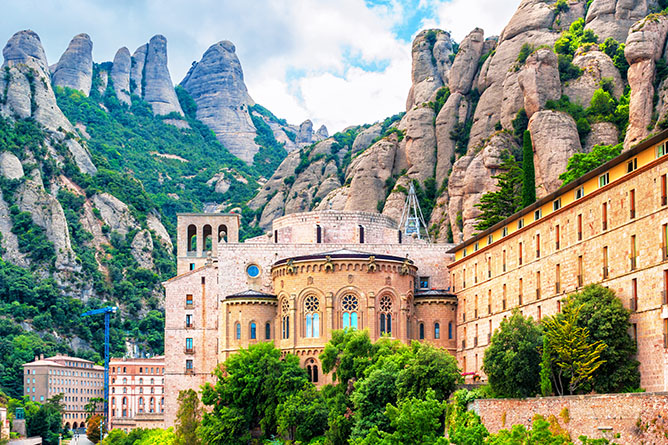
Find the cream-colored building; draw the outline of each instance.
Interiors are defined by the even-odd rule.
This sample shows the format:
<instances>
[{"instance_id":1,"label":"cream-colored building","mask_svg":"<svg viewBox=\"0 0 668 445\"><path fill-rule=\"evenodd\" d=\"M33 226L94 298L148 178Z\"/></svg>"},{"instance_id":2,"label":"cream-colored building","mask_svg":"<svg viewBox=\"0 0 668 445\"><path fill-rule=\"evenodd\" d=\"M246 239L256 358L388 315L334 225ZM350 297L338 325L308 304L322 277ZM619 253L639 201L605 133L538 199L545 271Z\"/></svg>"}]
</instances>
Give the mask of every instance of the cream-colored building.
<instances>
[{"instance_id":1,"label":"cream-colored building","mask_svg":"<svg viewBox=\"0 0 668 445\"><path fill-rule=\"evenodd\" d=\"M70 429L85 427L87 414L85 408L92 398L104 398L104 368L81 358L58 355L45 358L43 356L37 357L34 361L23 365L24 396L28 396L30 400L43 403L55 395L63 394L62 403L64 407L63 420L63 427Z\"/></svg>"},{"instance_id":2,"label":"cream-colored building","mask_svg":"<svg viewBox=\"0 0 668 445\"><path fill-rule=\"evenodd\" d=\"M238 243L238 215L179 215L177 251L178 259L178 276L166 282L165 367L166 426L172 426L175 417L179 390L198 387L212 379L211 372L232 353L257 342L272 341L284 352L297 355L313 383L322 384L330 381L330 376L322 374L319 357L333 330L349 327L368 330L372 339L387 335L404 341L421 340L455 351L455 330L456 299L449 291L447 265L451 244L429 244L413 238L403 239L394 221L381 215L361 212L324 211L290 215L275 220L271 231L265 235ZM218 242L209 241L215 234Z\"/></svg>"},{"instance_id":3,"label":"cream-colored building","mask_svg":"<svg viewBox=\"0 0 668 445\"><path fill-rule=\"evenodd\" d=\"M458 301L457 332L457 357L466 373L483 377L482 359L492 333L514 307L537 320L560 311L562 298L590 283L598 283L612 289L632 312L630 333L637 341L642 387L649 391L668 391L668 307L666 298L668 287L668 207L666 176L668 172L667 131L639 145L454 248L455 260L449 267Z\"/></svg>"}]
</instances>

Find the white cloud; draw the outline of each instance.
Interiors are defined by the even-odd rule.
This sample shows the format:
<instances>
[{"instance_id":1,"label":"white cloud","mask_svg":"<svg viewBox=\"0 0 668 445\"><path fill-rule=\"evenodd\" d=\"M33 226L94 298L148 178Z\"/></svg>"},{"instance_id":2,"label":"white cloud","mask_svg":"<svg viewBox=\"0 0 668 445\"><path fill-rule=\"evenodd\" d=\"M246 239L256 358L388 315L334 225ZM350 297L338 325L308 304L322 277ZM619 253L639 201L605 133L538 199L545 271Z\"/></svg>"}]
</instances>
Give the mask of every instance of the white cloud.
<instances>
[{"instance_id":1,"label":"white cloud","mask_svg":"<svg viewBox=\"0 0 668 445\"><path fill-rule=\"evenodd\" d=\"M476 27L484 29L486 37L495 35L499 35L519 6L521 0L454 0L445 2L436 2L432 5L435 17L426 19L423 23L424 27L437 27L451 32L451 36L457 41L461 41L470 32Z\"/></svg>"},{"instance_id":2,"label":"white cloud","mask_svg":"<svg viewBox=\"0 0 668 445\"><path fill-rule=\"evenodd\" d=\"M371 5L372 0L246 0L132 0L62 0L55 2L40 0L6 0L0 18L0 38L5 41L20 29L32 29L40 35L51 64L56 62L73 36L81 32L89 33L94 43L94 60L98 62L112 60L117 49L126 45L132 52L156 34L164 34L168 40L169 66L173 82L178 84L194 60L198 60L209 46L221 40L231 40L236 46L251 96L278 116L296 124L310 117L316 126L326 123L331 133L352 124L369 123L404 109L410 82L410 42L397 37L396 28L402 26L401 35L418 34L420 25L440 27L452 31L454 39L461 40L475 25L484 28L487 35L498 34L516 8L520 0L455 0L444 2L433 0L390 0Z\"/></svg>"}]
</instances>

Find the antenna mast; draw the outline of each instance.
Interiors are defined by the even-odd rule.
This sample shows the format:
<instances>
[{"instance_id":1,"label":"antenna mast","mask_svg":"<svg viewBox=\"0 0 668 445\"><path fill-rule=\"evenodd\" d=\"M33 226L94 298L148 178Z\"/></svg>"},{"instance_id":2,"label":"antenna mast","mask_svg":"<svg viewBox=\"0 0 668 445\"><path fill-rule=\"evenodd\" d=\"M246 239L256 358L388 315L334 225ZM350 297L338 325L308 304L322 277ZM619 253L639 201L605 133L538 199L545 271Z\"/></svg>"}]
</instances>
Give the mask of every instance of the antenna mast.
<instances>
[{"instance_id":1,"label":"antenna mast","mask_svg":"<svg viewBox=\"0 0 668 445\"><path fill-rule=\"evenodd\" d=\"M414 236L418 239L426 239L427 242L432 243L428 232L428 228L426 223L418 201L413 183L411 181L408 195L405 202L399 226L405 237ZM424 230L424 234L422 233L422 229Z\"/></svg>"}]
</instances>

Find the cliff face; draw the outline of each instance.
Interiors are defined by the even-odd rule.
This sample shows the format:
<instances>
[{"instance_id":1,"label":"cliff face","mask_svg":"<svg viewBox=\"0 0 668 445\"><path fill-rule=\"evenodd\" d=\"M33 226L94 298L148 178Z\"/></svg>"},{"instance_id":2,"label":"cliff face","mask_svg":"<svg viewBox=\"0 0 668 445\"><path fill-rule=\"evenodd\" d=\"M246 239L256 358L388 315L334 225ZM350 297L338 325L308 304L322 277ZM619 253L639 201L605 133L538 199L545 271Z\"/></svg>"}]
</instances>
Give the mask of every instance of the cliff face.
<instances>
[{"instance_id":1,"label":"cliff face","mask_svg":"<svg viewBox=\"0 0 668 445\"><path fill-rule=\"evenodd\" d=\"M565 6L542 0L523 0L499 37L485 37L482 29L476 28L457 46L445 31L425 30L414 39L412 50L412 85L407 95L406 113L396 125L398 132L385 133L380 141L377 125L360 131L350 148L352 160L339 175L342 186L330 190L336 183L332 178L307 175L308 168L297 168L297 154L291 155L250 205L263 211L260 223L265 227L274 217L297 210L286 203L305 189L329 192L320 200L316 200L316 208L376 210L398 219L405 199L405 189L412 180L426 188L429 182L435 183L437 191L429 225L440 241L452 237L454 243L472 235L479 210L474 206L483 194L494 189L496 174L505 152L518 153L523 129L529 129L534 149L537 195L541 197L557 189L562 184L558 177L566 168L567 161L574 153L592 149L595 144L608 145L623 142L626 149L654 132L666 127L668 112L668 84L665 80L665 70L657 71L657 64L666 65L668 20L655 1L627 2L611 0L571 1ZM593 98L604 93L617 105L616 120L599 115L590 107ZM567 50L554 44L566 33L584 41ZM321 146L326 147L329 139L315 146L308 158ZM516 119L522 109L526 115L524 123ZM572 105L570 109L562 105L564 96ZM582 112L573 111L580 105Z\"/></svg>"}]
</instances>

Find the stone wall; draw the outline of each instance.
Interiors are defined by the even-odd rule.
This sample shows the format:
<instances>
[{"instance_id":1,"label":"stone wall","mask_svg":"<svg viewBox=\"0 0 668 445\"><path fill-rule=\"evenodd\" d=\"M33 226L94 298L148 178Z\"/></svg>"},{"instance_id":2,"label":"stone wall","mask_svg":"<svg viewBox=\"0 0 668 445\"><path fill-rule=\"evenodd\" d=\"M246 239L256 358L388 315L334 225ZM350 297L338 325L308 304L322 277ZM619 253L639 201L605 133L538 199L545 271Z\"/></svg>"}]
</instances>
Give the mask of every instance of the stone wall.
<instances>
[{"instance_id":1,"label":"stone wall","mask_svg":"<svg viewBox=\"0 0 668 445\"><path fill-rule=\"evenodd\" d=\"M572 440L576 440L581 434L593 438L604 438L619 444L668 443L668 392L657 393L637 393L552 397L525 399L477 399L468 406L481 416L483 423L492 434L502 429L510 429L512 425L520 424L530 427L534 416L538 413L553 422L558 422L559 426L569 433Z\"/></svg>"}]
</instances>

